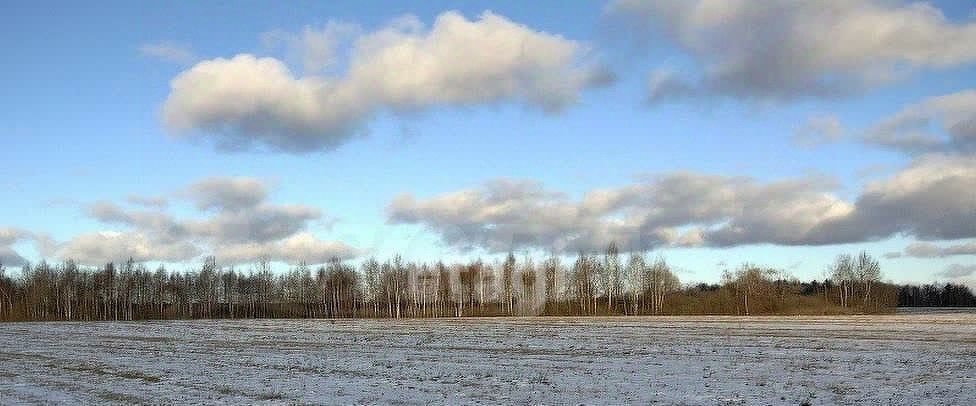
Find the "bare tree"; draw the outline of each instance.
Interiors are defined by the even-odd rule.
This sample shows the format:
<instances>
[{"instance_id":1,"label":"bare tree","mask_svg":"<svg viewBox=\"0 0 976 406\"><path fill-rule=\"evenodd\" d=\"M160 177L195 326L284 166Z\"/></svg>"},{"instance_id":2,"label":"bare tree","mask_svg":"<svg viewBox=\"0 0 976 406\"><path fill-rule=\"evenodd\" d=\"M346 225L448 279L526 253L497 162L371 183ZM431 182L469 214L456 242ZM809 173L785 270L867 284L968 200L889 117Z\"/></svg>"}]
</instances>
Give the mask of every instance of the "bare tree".
<instances>
[{"instance_id":1,"label":"bare tree","mask_svg":"<svg viewBox=\"0 0 976 406\"><path fill-rule=\"evenodd\" d=\"M840 307L850 307L850 297L852 294L853 284L855 276L855 266L853 258L847 254L842 254L837 257L831 268L832 274L832 278L839 286Z\"/></svg>"},{"instance_id":2,"label":"bare tree","mask_svg":"<svg viewBox=\"0 0 976 406\"><path fill-rule=\"evenodd\" d=\"M650 267L646 267L644 281L648 284L647 295L650 301L651 311L652 314L661 314L664 310L665 300L668 294L677 289L679 282L677 278L672 272L670 267L663 257L659 256Z\"/></svg>"},{"instance_id":3,"label":"bare tree","mask_svg":"<svg viewBox=\"0 0 976 406\"><path fill-rule=\"evenodd\" d=\"M881 271L879 262L865 251L863 251L857 256L857 261L855 274L862 287L863 293L863 298L862 305L864 309L870 308L871 292L872 286L881 280Z\"/></svg>"},{"instance_id":4,"label":"bare tree","mask_svg":"<svg viewBox=\"0 0 976 406\"><path fill-rule=\"evenodd\" d=\"M543 265L545 277L545 290L546 304L545 313L554 313L556 310L556 304L559 298L558 291L558 275L560 272L561 262L558 256L553 253L546 260Z\"/></svg>"},{"instance_id":5,"label":"bare tree","mask_svg":"<svg viewBox=\"0 0 976 406\"><path fill-rule=\"evenodd\" d=\"M604 280L605 292L607 301L606 306L607 313L612 313L615 308L615 299L617 299L621 288L621 269L619 257L619 253L616 242L611 242L608 247L604 256L604 260L602 265L604 276Z\"/></svg>"},{"instance_id":6,"label":"bare tree","mask_svg":"<svg viewBox=\"0 0 976 406\"><path fill-rule=\"evenodd\" d=\"M507 312L510 316L513 314L514 304L514 275L516 264L516 259L513 253L509 252L508 256L502 266L502 287L507 306Z\"/></svg>"},{"instance_id":7,"label":"bare tree","mask_svg":"<svg viewBox=\"0 0 976 406\"><path fill-rule=\"evenodd\" d=\"M630 293L631 311L632 314L638 314L642 308L642 295L648 283L645 279L646 267L644 253L632 252L628 259L626 276L627 284L627 289Z\"/></svg>"},{"instance_id":8,"label":"bare tree","mask_svg":"<svg viewBox=\"0 0 976 406\"><path fill-rule=\"evenodd\" d=\"M521 293L519 301L520 314L535 314L537 310L537 305L536 282L537 278L536 269L531 257L527 256L523 261L520 273L520 283Z\"/></svg>"}]
</instances>

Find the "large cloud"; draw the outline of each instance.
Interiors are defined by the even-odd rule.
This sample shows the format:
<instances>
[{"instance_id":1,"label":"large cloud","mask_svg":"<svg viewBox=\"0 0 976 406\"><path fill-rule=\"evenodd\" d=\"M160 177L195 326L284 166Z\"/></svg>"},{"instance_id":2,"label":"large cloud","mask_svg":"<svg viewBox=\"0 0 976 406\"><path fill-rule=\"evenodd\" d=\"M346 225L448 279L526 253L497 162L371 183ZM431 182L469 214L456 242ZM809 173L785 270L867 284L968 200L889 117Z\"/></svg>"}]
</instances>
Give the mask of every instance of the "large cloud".
<instances>
[{"instance_id":1,"label":"large cloud","mask_svg":"<svg viewBox=\"0 0 976 406\"><path fill-rule=\"evenodd\" d=\"M731 245L761 242L784 244L804 244L807 231L828 219L849 214L851 206L821 191L825 184L817 178L761 185L751 179L691 173L675 173L653 178L625 187L592 191L578 201L573 201L560 194L545 190L537 183L501 180L488 183L482 188L455 192L420 201L410 195L401 195L389 206L389 222L394 223L418 223L438 232L447 244L463 248L481 247L495 252L522 246L569 251L598 249L615 240L627 249L644 249L661 245Z\"/></svg>"},{"instance_id":2,"label":"large cloud","mask_svg":"<svg viewBox=\"0 0 976 406\"><path fill-rule=\"evenodd\" d=\"M868 184L856 201L856 210L847 216L821 225L811 236L814 240L825 243L834 242L853 242L882 238L898 233L914 236L921 239L946 240L976 237L976 196L971 191L976 189L976 157L932 155L916 159L909 167L886 179Z\"/></svg>"},{"instance_id":3,"label":"large cloud","mask_svg":"<svg viewBox=\"0 0 976 406\"><path fill-rule=\"evenodd\" d=\"M738 98L779 100L813 97L831 97L855 93L898 78L916 69L949 67L976 61L976 23L952 23L936 8L926 3L901 4L886 0L766 1L742 0L615 0L607 6L607 14L632 20L642 32L674 44L688 54L697 65L698 75L679 75L664 67L651 75L648 98L652 101L666 101L673 98L720 95Z\"/></svg>"},{"instance_id":4,"label":"large cloud","mask_svg":"<svg viewBox=\"0 0 976 406\"><path fill-rule=\"evenodd\" d=\"M376 111L417 110L439 105L474 105L514 101L548 110L558 110L573 102L583 87L599 84L606 76L604 71L583 65L587 49L578 42L531 29L488 11L472 22L454 11L439 15L429 30L413 17L404 17L378 31L359 36L352 44L344 74L340 76L296 76L282 61L245 54L203 61L178 75L171 83L171 91L163 107L163 120L173 130L217 137L218 145L231 148L267 147L274 150L301 152L334 148L356 134ZM326 66L335 46L326 40L308 63L316 67Z\"/></svg>"},{"instance_id":5,"label":"large cloud","mask_svg":"<svg viewBox=\"0 0 976 406\"><path fill-rule=\"evenodd\" d=\"M482 248L492 251L503 251L519 246L567 251L599 249L616 240L624 249L643 249L663 245L689 245L730 246L765 243L784 245L818 245L868 241L901 233L924 239L952 239L976 237L976 198L964 192L976 189L976 160L969 158L931 156L917 161L888 179L868 185L855 202L847 202L831 193L832 182L816 177L766 183L751 179L694 173L675 173L652 177L627 186L592 191L575 201L534 182L503 180L491 182L480 188L453 192L421 200L409 194L400 195L388 207L388 222L396 224L420 224L439 234L446 244L460 248Z\"/></svg>"}]
</instances>

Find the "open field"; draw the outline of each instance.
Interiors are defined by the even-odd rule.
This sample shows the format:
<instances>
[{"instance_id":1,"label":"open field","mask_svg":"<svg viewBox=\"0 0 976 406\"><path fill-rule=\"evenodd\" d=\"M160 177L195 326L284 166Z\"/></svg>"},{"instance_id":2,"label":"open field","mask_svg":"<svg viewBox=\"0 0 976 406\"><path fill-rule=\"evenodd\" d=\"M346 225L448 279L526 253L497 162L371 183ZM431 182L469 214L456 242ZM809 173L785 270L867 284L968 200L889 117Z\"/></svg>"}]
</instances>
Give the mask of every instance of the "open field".
<instances>
[{"instance_id":1,"label":"open field","mask_svg":"<svg viewBox=\"0 0 976 406\"><path fill-rule=\"evenodd\" d=\"M49 402L174 403L211 403L216 402L286 404L542 403L737 404L823 404L846 403L891 404L976 404L976 314L914 314L886 316L823 317L768 317L548 318L408 320L281 320L70 323L0 323L0 404Z\"/></svg>"}]
</instances>

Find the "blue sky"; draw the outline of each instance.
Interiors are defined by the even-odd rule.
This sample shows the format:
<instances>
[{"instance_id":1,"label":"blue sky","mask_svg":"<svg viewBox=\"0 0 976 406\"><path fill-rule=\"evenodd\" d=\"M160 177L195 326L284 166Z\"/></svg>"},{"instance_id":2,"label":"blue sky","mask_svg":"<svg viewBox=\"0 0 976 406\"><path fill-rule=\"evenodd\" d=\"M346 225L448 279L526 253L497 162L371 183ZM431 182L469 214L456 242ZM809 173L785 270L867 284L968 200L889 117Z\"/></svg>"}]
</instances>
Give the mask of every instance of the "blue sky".
<instances>
[{"instance_id":1,"label":"blue sky","mask_svg":"<svg viewBox=\"0 0 976 406\"><path fill-rule=\"evenodd\" d=\"M560 8L523 2L334 2L156 3L106 2L98 4L12 2L0 14L0 42L7 55L0 81L0 186L5 192L0 217L6 263L81 255L92 264L134 255L142 260L197 264L201 253L222 252L241 263L264 251L285 263L296 260L295 246L354 259L402 252L409 259L495 257L507 231L511 249L541 254L554 248L598 246L603 241L593 236L630 220L649 230L646 249L663 254L691 280L717 281L721 267L749 261L781 267L802 278L818 277L838 253L866 250L881 258L888 279L922 281L956 276L966 282L973 274L976 211L965 210L973 201L972 127L952 130L942 123L975 119L976 104L965 98L954 109L924 108L926 136L954 141L952 148L906 152L897 142L879 143L867 135L896 140L904 126L879 127L898 113L929 98L970 92L976 76L976 50L958 43L976 39L975 7L965 2L837 4L833 14L782 4L756 18L777 22L771 35L795 35L766 46L783 52L806 45L823 53L790 62L751 43L757 22L733 14L715 26L734 51L717 51L704 42L712 34L677 3L661 6L636 1L560 3ZM932 168L959 169L951 179L910 176L922 196L861 208L846 221L800 209L793 219L757 220L759 198L751 195L715 202L715 213L656 223L646 217L662 211L660 198L636 197L619 211L583 214L582 202L597 190L653 192L670 173L718 176L733 191L784 181L815 178L830 185L794 192L771 212L790 211L825 192L850 211L872 181L887 185L911 167L924 176ZM418 86L375 89L367 85L410 75L415 66L380 65L375 52L358 61L382 74L357 83L349 72L357 42L396 25L390 22L412 14L423 26L403 29L383 50L415 40L463 57L427 61L462 68L466 59L492 52L499 38L480 30L486 9L503 22L494 33L515 33L542 43L515 71L476 65L431 79L434 89ZM269 78L248 74L218 90L205 83L176 88L174 79L218 59L250 68L240 54L266 58L289 68L294 78L325 78L360 90L363 110L333 120L321 109L346 107L324 102L313 104L311 123L288 123L295 93L278 98L242 90ZM864 31L853 38L877 38L848 53L840 28L804 39L797 27L808 21L829 27L837 15L855 18L906 16L923 33ZM197 206L216 192L191 187L207 179L233 183L231 200L248 184L229 181L254 178L265 193L255 207ZM438 46L435 20L454 9L473 32L467 43ZM309 73L302 61L314 44L300 34L307 29L337 43L326 69ZM258 204L277 213L289 204L319 211L297 219L280 215L293 223L268 232L256 217ZM833 136L818 128L816 145L801 145L794 136L815 118L828 118L842 129ZM492 206L490 181L533 181L505 204ZM132 212L155 213L190 231L172 236L132 219ZM759 70L709 76L743 57L751 61L773 55ZM557 92L548 86L554 77L570 89L555 112L534 100ZM721 243L708 236L728 224L757 237ZM960 201L941 207L926 182L944 184ZM878 229L834 241L816 232L873 228ZM142 208L128 200L133 196L165 198L167 206ZM324 32L330 21L356 27L336 40ZM650 83L656 71L679 91L654 92ZM612 71L613 81L592 85L575 77ZM564 207L576 215L533 222L553 207ZM247 145L231 152L215 144L222 136ZM821 95L819 82L840 83L840 94ZM182 127L164 117L166 103L183 118ZM231 63L212 65L220 77L233 78ZM557 231L587 234L567 243L553 236ZM677 241L692 228L701 231L702 241ZM241 112L226 106L250 99L260 100ZM93 210L95 203L111 204L115 217ZM545 54L561 46L571 51L568 59ZM516 87L498 85L499 75L509 73ZM685 2L702 14L715 4ZM295 140L330 140L328 146L299 144ZM412 205L393 207L394 200L411 195ZM951 232L925 221L962 225ZM335 121L357 127L346 132L330 127ZM950 219L921 213L926 209L943 210ZM458 191L469 191L474 200L457 201ZM292 39L269 44L269 33ZM788 79L767 81L779 68ZM286 151L262 141L269 139L291 147ZM685 205L709 198L691 193ZM310 246L288 239L300 234ZM209 100L203 108L186 100ZM257 121L271 130L252 130ZM783 236L762 234L783 228ZM801 82L804 73L818 82Z\"/></svg>"}]
</instances>

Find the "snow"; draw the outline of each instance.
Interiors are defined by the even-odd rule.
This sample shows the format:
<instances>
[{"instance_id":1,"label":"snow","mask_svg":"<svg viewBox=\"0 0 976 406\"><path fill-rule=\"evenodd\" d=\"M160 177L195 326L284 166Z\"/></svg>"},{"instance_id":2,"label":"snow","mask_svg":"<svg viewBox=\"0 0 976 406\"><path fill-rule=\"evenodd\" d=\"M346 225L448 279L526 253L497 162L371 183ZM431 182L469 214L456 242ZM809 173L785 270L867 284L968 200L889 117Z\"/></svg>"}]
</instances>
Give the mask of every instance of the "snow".
<instances>
[{"instance_id":1,"label":"snow","mask_svg":"<svg viewBox=\"0 0 976 406\"><path fill-rule=\"evenodd\" d=\"M910 404L976 404L976 313L926 314L914 313L885 316L818 317L701 317L449 319L427 320L258 320L0 324L0 404L65 403L107 403L388 404L622 404Z\"/></svg>"}]
</instances>

